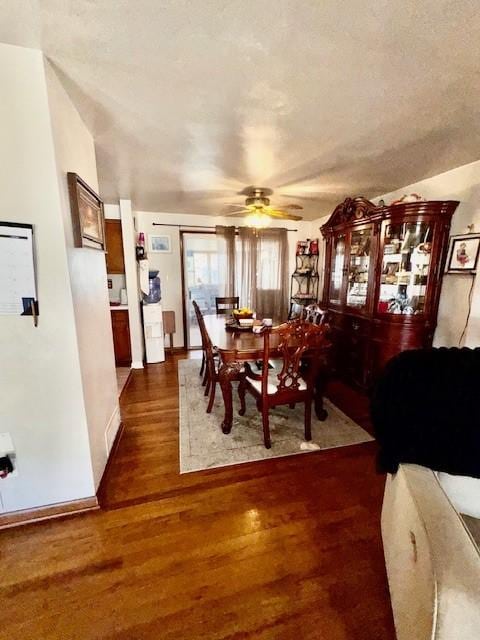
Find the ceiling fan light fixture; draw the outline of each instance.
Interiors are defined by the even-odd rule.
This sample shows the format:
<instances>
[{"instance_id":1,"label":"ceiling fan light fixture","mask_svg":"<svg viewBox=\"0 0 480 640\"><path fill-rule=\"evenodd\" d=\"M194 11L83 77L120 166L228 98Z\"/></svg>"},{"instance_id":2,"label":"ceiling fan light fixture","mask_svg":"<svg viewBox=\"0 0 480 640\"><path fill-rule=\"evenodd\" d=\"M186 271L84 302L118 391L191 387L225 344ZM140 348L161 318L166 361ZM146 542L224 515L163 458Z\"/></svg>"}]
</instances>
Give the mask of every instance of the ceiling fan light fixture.
<instances>
[{"instance_id":1,"label":"ceiling fan light fixture","mask_svg":"<svg viewBox=\"0 0 480 640\"><path fill-rule=\"evenodd\" d=\"M256 208L261 208L265 206L269 206L270 202L270 199L262 194L261 190L257 190L253 196L247 197L245 201L247 206L252 206Z\"/></svg>"},{"instance_id":2,"label":"ceiling fan light fixture","mask_svg":"<svg viewBox=\"0 0 480 640\"><path fill-rule=\"evenodd\" d=\"M257 229L262 229L268 227L272 219L265 213L258 211L252 213L247 215L245 219L247 226Z\"/></svg>"},{"instance_id":3,"label":"ceiling fan light fixture","mask_svg":"<svg viewBox=\"0 0 480 640\"><path fill-rule=\"evenodd\" d=\"M233 205L234 211L228 215L245 216L246 225L253 228L260 229L267 227L270 223L270 218L286 220L301 220L302 216L294 215L289 212L290 209L302 209L301 205L293 204L286 204L284 208L270 207L270 200L267 196L274 192L270 189L258 188L249 188L241 192L247 195L244 206L240 205Z\"/></svg>"}]
</instances>

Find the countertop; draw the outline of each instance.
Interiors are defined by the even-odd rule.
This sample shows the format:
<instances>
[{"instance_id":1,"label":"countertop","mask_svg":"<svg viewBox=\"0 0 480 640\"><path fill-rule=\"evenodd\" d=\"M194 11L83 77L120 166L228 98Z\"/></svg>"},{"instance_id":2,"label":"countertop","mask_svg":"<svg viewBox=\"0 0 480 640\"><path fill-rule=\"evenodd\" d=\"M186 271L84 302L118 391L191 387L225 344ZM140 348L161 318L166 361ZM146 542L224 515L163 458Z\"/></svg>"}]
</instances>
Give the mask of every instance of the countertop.
<instances>
[{"instance_id":1,"label":"countertop","mask_svg":"<svg viewBox=\"0 0 480 640\"><path fill-rule=\"evenodd\" d=\"M124 310L128 310L128 305L110 305L110 309L111 311Z\"/></svg>"}]
</instances>

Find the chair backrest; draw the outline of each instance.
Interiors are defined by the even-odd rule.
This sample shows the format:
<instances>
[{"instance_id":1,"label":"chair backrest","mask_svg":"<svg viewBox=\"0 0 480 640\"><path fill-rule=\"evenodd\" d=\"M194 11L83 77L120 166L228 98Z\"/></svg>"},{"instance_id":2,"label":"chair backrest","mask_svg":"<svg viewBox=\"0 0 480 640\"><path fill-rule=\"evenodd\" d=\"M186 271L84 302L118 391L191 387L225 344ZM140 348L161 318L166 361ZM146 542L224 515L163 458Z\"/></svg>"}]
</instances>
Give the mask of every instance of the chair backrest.
<instances>
[{"instance_id":1,"label":"chair backrest","mask_svg":"<svg viewBox=\"0 0 480 640\"><path fill-rule=\"evenodd\" d=\"M233 309L239 309L239 296L231 296L229 297L215 297L216 310L217 315L225 315Z\"/></svg>"},{"instance_id":2,"label":"chair backrest","mask_svg":"<svg viewBox=\"0 0 480 640\"><path fill-rule=\"evenodd\" d=\"M302 305L298 303L291 303L289 315L288 319L290 320L294 319L303 318L304 316L305 311L305 307Z\"/></svg>"},{"instance_id":3,"label":"chair backrest","mask_svg":"<svg viewBox=\"0 0 480 640\"><path fill-rule=\"evenodd\" d=\"M278 344L277 348L283 361L281 370L277 375L278 380L277 393L299 391L301 384L301 379L306 383L307 389L312 390L319 368L322 364L322 358L318 356L331 345L327 338L328 328L326 324L320 326L301 319L296 319L283 324L270 330L265 331L264 338L264 348L262 372L262 395L267 395L268 383L268 364L270 353L271 335L278 334Z\"/></svg>"},{"instance_id":4,"label":"chair backrest","mask_svg":"<svg viewBox=\"0 0 480 640\"><path fill-rule=\"evenodd\" d=\"M201 336L202 344L202 348L206 353L208 355L213 352L213 345L211 341L210 337L206 328L204 318L198 305L196 301L192 299L192 305L194 309L199 327Z\"/></svg>"},{"instance_id":5,"label":"chair backrest","mask_svg":"<svg viewBox=\"0 0 480 640\"><path fill-rule=\"evenodd\" d=\"M306 306L304 310L304 317L306 321L314 324L319 325L325 324L327 316L326 311L321 309L321 307L317 304L311 304Z\"/></svg>"}]
</instances>

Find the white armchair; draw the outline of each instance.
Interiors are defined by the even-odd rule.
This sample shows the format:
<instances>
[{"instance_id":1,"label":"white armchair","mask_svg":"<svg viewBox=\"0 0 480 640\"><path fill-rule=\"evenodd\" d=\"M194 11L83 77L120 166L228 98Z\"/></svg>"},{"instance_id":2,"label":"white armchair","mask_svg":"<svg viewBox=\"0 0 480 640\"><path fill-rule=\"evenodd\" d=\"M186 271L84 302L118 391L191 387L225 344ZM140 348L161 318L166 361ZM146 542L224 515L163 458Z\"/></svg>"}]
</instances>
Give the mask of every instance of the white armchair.
<instances>
[{"instance_id":1,"label":"white armchair","mask_svg":"<svg viewBox=\"0 0 480 640\"><path fill-rule=\"evenodd\" d=\"M431 470L421 466L406 464L400 466L396 474L387 477L382 514L382 536L395 625L398 640L474 640L480 637L480 554L478 546L460 514L453 505L461 495L461 478L454 479L455 491L447 497L449 478L440 478ZM478 499L469 502L480 506L480 480L464 484L472 497L472 490ZM480 521L468 520L476 525Z\"/></svg>"}]
</instances>

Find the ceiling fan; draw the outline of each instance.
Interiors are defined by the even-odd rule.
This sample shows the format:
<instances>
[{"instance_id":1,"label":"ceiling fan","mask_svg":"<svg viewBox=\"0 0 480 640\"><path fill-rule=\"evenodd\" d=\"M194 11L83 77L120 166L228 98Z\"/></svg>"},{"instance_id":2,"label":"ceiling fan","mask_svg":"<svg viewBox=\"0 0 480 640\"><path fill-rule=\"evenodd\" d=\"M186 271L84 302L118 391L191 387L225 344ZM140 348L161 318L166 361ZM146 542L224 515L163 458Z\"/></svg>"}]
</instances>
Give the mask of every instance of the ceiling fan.
<instances>
[{"instance_id":1,"label":"ceiling fan","mask_svg":"<svg viewBox=\"0 0 480 640\"><path fill-rule=\"evenodd\" d=\"M230 205L231 212L226 214L229 216L245 216L248 224L253 227L260 228L267 226L271 219L281 219L299 221L302 217L289 212L287 210L300 210L304 208L296 204L288 204L279 208L270 206L270 200L269 196L273 194L273 190L268 188L248 187L239 193L247 196L245 200L245 205Z\"/></svg>"}]
</instances>

